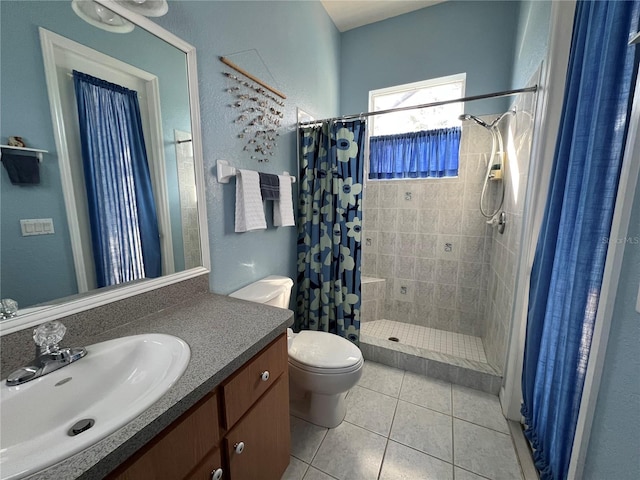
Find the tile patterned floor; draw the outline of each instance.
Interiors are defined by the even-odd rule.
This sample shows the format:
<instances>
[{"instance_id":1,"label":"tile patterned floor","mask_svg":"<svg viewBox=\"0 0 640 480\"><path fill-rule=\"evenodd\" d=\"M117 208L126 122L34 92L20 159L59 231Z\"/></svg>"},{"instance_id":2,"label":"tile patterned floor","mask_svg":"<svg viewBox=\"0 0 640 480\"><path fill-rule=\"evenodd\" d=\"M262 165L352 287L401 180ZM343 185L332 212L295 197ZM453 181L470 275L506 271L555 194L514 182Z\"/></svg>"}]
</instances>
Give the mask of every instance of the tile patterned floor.
<instances>
[{"instance_id":1,"label":"tile patterned floor","mask_svg":"<svg viewBox=\"0 0 640 480\"><path fill-rule=\"evenodd\" d=\"M389 320L384 319L361 323L362 334L383 339L394 337L398 338L401 343L470 360L487 363L484 347L481 338L447 331Z\"/></svg>"},{"instance_id":2,"label":"tile patterned floor","mask_svg":"<svg viewBox=\"0 0 640 480\"><path fill-rule=\"evenodd\" d=\"M489 394L418 375L368 361L364 367L363 375L359 383L347 396L348 408L345 421L335 429L322 428L295 417L291 417L291 462L282 480L510 480L522 480L522 472L515 453L507 422L502 415L497 397Z\"/></svg>"}]
</instances>

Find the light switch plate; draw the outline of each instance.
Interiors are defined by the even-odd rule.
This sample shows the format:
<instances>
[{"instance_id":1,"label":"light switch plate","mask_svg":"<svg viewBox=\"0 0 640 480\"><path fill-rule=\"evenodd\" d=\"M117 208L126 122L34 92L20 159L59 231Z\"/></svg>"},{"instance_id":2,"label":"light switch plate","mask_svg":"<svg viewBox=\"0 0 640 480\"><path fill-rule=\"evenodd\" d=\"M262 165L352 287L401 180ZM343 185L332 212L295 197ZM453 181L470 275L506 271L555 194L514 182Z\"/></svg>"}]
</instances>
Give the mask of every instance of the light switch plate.
<instances>
[{"instance_id":1,"label":"light switch plate","mask_svg":"<svg viewBox=\"0 0 640 480\"><path fill-rule=\"evenodd\" d=\"M20 220L22 236L44 235L51 234L55 233L53 224L53 220L50 218L43 219L22 219Z\"/></svg>"}]
</instances>

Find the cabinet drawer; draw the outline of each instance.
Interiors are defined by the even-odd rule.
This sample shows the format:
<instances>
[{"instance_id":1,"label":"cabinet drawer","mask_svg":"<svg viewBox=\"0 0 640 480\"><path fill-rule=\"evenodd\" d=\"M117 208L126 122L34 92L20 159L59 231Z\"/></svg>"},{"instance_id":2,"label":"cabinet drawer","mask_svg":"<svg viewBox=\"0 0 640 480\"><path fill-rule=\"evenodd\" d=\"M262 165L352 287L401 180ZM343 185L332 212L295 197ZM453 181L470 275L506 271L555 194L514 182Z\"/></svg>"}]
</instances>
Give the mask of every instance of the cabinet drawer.
<instances>
[{"instance_id":1,"label":"cabinet drawer","mask_svg":"<svg viewBox=\"0 0 640 480\"><path fill-rule=\"evenodd\" d=\"M222 391L224 400L225 422L227 428L231 428L240 418L267 389L272 386L282 373L286 371L288 367L287 339L285 333L258 354L235 374L232 378L223 384ZM265 381L261 376L265 371L269 371L269 378Z\"/></svg>"},{"instance_id":2,"label":"cabinet drawer","mask_svg":"<svg viewBox=\"0 0 640 480\"><path fill-rule=\"evenodd\" d=\"M227 434L223 442L227 454L229 474L232 480L280 480L289 463L290 457L290 429L288 379L288 373L280 376L273 386ZM237 447L242 441L243 447L238 454Z\"/></svg>"},{"instance_id":3,"label":"cabinet drawer","mask_svg":"<svg viewBox=\"0 0 640 480\"><path fill-rule=\"evenodd\" d=\"M202 461L210 451L218 447L220 434L216 393L208 395L166 429L151 442L110 476L111 480L181 479L186 477L192 469Z\"/></svg>"}]
</instances>

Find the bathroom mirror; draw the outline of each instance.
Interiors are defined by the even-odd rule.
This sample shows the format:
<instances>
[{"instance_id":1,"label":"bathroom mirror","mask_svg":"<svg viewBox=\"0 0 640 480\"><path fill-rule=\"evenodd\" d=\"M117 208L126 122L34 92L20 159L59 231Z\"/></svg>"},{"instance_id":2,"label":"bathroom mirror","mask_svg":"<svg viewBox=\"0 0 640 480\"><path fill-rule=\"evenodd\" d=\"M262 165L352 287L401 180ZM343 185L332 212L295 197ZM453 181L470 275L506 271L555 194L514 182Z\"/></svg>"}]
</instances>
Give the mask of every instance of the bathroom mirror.
<instances>
[{"instance_id":1,"label":"bathroom mirror","mask_svg":"<svg viewBox=\"0 0 640 480\"><path fill-rule=\"evenodd\" d=\"M40 165L40 184L24 186L12 185L5 170L1 167L0 209L1 235L1 296L17 299L20 307L19 316L0 321L0 336L46 321L66 316L206 273L210 268L206 218L195 48L146 18L132 12L112 0L95 0L133 24L133 30L126 33L109 32L87 23L74 13L70 1L0 1L1 41L1 86L0 113L2 120L0 142L4 144L9 136L21 136L29 147L47 150ZM57 63L50 64L52 52L64 41L81 46L155 77L155 104L149 111L155 112L156 121L143 129L154 187L163 253L162 276L96 289L90 274L81 273L82 257L91 248L77 226L82 212L70 208L70 190L79 198L81 189L75 186L68 165L78 160L79 150L71 148L57 134L65 129L64 113L74 112L75 104L49 102L55 86L48 68L62 85L65 75ZM20 220L37 220L52 219L53 233L25 236ZM96 54L92 60L107 76L113 67L110 60L102 62ZM154 173L153 163L160 160L162 173ZM40 31L46 31L50 41L41 43Z\"/></svg>"}]
</instances>

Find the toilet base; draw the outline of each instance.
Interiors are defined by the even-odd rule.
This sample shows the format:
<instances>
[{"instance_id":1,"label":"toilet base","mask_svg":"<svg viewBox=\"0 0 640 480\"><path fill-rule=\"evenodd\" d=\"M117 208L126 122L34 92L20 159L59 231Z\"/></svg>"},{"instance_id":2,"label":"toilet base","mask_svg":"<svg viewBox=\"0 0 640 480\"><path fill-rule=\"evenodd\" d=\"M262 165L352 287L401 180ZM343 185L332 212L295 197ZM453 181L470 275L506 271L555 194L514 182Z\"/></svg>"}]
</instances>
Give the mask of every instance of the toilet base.
<instances>
[{"instance_id":1,"label":"toilet base","mask_svg":"<svg viewBox=\"0 0 640 480\"><path fill-rule=\"evenodd\" d=\"M346 399L347 392L331 395L326 395L302 391L290 381L290 410L291 414L316 425L327 428L334 428L341 424L345 417L346 413Z\"/></svg>"},{"instance_id":2,"label":"toilet base","mask_svg":"<svg viewBox=\"0 0 640 480\"><path fill-rule=\"evenodd\" d=\"M306 401L300 401L290 400L290 410L291 414L316 425L327 428L334 428L341 424L345 417L346 413L346 406L345 401L346 393L330 396L317 394L309 396L312 397Z\"/></svg>"}]
</instances>

